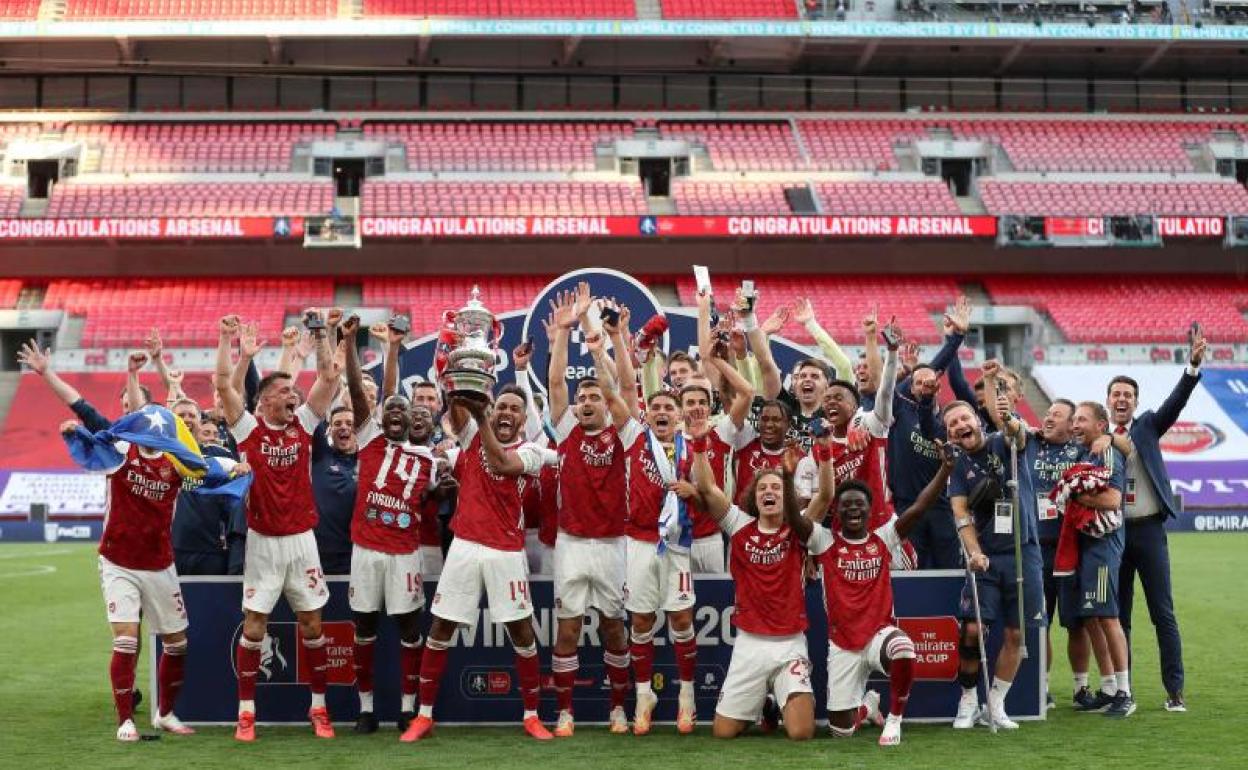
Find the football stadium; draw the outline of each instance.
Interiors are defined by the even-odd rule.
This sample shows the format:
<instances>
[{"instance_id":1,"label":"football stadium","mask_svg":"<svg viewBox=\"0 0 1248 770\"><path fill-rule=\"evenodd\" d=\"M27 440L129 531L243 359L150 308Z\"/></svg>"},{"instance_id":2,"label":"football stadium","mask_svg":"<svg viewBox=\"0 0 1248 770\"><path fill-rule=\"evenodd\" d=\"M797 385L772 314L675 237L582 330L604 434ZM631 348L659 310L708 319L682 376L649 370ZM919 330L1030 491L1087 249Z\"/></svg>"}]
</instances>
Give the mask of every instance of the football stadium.
<instances>
[{"instance_id":1,"label":"football stadium","mask_svg":"<svg viewBox=\"0 0 1248 770\"><path fill-rule=\"evenodd\" d=\"M1248 610L1239 587L1248 496L1248 5L1240 0L353 0L0 0L0 592L7 600L0 671L0 746L13 767L483 766L894 767L1248 767L1248 740L1239 729Z\"/></svg>"}]
</instances>

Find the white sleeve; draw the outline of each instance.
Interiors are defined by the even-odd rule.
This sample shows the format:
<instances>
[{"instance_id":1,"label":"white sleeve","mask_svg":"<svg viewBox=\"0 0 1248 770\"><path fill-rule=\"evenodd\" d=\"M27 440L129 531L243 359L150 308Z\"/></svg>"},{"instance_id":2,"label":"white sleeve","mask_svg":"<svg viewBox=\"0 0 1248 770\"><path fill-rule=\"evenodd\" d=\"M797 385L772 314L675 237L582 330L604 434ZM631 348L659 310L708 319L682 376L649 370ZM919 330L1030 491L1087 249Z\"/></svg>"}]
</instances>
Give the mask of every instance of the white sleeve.
<instances>
[{"instance_id":1,"label":"white sleeve","mask_svg":"<svg viewBox=\"0 0 1248 770\"><path fill-rule=\"evenodd\" d=\"M237 443L242 443L259 425L254 413L244 410L240 417L234 424L229 426L231 434Z\"/></svg>"},{"instance_id":2,"label":"white sleeve","mask_svg":"<svg viewBox=\"0 0 1248 770\"><path fill-rule=\"evenodd\" d=\"M630 450L637 440L645 436L644 427L641 422L631 417L618 432L621 443L626 450Z\"/></svg>"},{"instance_id":3,"label":"white sleeve","mask_svg":"<svg viewBox=\"0 0 1248 770\"><path fill-rule=\"evenodd\" d=\"M523 475L538 476L545 464L545 452L549 451L541 448L531 443L526 442L516 449L516 453L520 458L524 466Z\"/></svg>"},{"instance_id":4,"label":"white sleeve","mask_svg":"<svg viewBox=\"0 0 1248 770\"><path fill-rule=\"evenodd\" d=\"M809 553L816 556L822 554L832 547L834 542L834 538L830 530L820 524L816 524L806 542L806 546Z\"/></svg>"},{"instance_id":5,"label":"white sleeve","mask_svg":"<svg viewBox=\"0 0 1248 770\"><path fill-rule=\"evenodd\" d=\"M457 462L458 456L462 450L457 447L449 450L445 453L445 457L448 470L453 471Z\"/></svg>"},{"instance_id":6,"label":"white sleeve","mask_svg":"<svg viewBox=\"0 0 1248 770\"><path fill-rule=\"evenodd\" d=\"M753 520L749 515L745 513L736 505L732 505L719 522L720 528L730 536L734 535Z\"/></svg>"},{"instance_id":7,"label":"white sleeve","mask_svg":"<svg viewBox=\"0 0 1248 770\"><path fill-rule=\"evenodd\" d=\"M534 444L539 448L542 455L544 466L557 466L559 462L559 456L558 452L546 446Z\"/></svg>"},{"instance_id":8,"label":"white sleeve","mask_svg":"<svg viewBox=\"0 0 1248 770\"><path fill-rule=\"evenodd\" d=\"M568 407L560 417L558 422L555 426L556 439L561 442L567 438L578 423L571 407Z\"/></svg>"},{"instance_id":9,"label":"white sleeve","mask_svg":"<svg viewBox=\"0 0 1248 770\"><path fill-rule=\"evenodd\" d=\"M733 449L738 450L742 449L759 436L756 429L747 421L741 428L737 428L730 420L724 420L716 429L721 439Z\"/></svg>"},{"instance_id":10,"label":"white sleeve","mask_svg":"<svg viewBox=\"0 0 1248 770\"><path fill-rule=\"evenodd\" d=\"M873 411L862 414L864 427L874 436L881 438L888 436L888 430L894 420L892 411L896 382L896 376L898 361L897 351L888 351L879 389L877 393Z\"/></svg>"},{"instance_id":11,"label":"white sleeve","mask_svg":"<svg viewBox=\"0 0 1248 770\"><path fill-rule=\"evenodd\" d=\"M794 483L798 497L805 500L813 498L817 489L818 469L812 455L808 454L799 461L794 474Z\"/></svg>"},{"instance_id":12,"label":"white sleeve","mask_svg":"<svg viewBox=\"0 0 1248 770\"><path fill-rule=\"evenodd\" d=\"M478 431L478 427L475 419L470 417L467 421L461 428L456 438L461 448L466 449L470 446Z\"/></svg>"},{"instance_id":13,"label":"white sleeve","mask_svg":"<svg viewBox=\"0 0 1248 770\"><path fill-rule=\"evenodd\" d=\"M542 415L537 407L532 390L532 385L528 370L522 373L518 372L514 382L526 395L526 422L524 428L526 441L534 441L544 435Z\"/></svg>"},{"instance_id":14,"label":"white sleeve","mask_svg":"<svg viewBox=\"0 0 1248 770\"><path fill-rule=\"evenodd\" d=\"M889 521L877 528L875 532L885 543L890 550L897 548L901 543L901 539L896 528L896 524L898 517L894 514Z\"/></svg>"},{"instance_id":15,"label":"white sleeve","mask_svg":"<svg viewBox=\"0 0 1248 770\"><path fill-rule=\"evenodd\" d=\"M303 403L295 412L296 418L308 434L312 434L320 423L322 422L322 418L318 416L307 403Z\"/></svg>"},{"instance_id":16,"label":"white sleeve","mask_svg":"<svg viewBox=\"0 0 1248 770\"><path fill-rule=\"evenodd\" d=\"M381 428L375 416L371 416L356 430L357 441L357 445L362 448L372 440L381 434Z\"/></svg>"}]
</instances>

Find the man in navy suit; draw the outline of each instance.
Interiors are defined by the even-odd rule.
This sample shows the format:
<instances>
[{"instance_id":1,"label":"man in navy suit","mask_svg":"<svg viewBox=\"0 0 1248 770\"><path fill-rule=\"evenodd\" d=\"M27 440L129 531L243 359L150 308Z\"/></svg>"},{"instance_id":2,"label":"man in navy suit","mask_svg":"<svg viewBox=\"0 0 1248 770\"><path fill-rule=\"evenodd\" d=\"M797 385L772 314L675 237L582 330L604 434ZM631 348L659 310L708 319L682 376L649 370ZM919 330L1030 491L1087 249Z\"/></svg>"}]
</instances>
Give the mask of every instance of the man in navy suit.
<instances>
[{"instance_id":1,"label":"man in navy suit","mask_svg":"<svg viewBox=\"0 0 1248 770\"><path fill-rule=\"evenodd\" d=\"M1139 385L1130 377L1116 376L1108 386L1107 406L1112 423L1112 433L1129 441L1127 468L1127 489L1124 496L1126 542L1121 564L1118 586L1121 624L1129 639L1135 578L1138 572L1158 641L1162 681L1167 692L1166 711L1186 711L1183 695L1184 676L1181 639L1173 606L1167 536L1164 527L1166 519L1176 515L1169 477L1162 458L1159 440L1175 423L1200 379L1200 368L1206 348L1206 341L1198 324L1192 328L1189 365L1171 394L1156 411L1150 410L1136 416Z\"/></svg>"}]
</instances>

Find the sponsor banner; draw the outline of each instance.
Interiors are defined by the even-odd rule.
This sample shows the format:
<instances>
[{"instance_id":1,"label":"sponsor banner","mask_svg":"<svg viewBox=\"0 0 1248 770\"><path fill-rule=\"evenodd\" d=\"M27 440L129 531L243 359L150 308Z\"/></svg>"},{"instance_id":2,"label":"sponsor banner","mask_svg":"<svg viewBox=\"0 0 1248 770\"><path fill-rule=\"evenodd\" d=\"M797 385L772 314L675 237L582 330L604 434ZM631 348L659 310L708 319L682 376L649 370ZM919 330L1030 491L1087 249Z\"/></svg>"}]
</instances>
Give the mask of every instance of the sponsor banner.
<instances>
[{"instance_id":1,"label":"sponsor banner","mask_svg":"<svg viewBox=\"0 0 1248 770\"><path fill-rule=\"evenodd\" d=\"M103 520L92 520L71 523L57 522L0 521L0 542L50 542L67 541L96 542L102 537Z\"/></svg>"},{"instance_id":2,"label":"sponsor banner","mask_svg":"<svg viewBox=\"0 0 1248 770\"><path fill-rule=\"evenodd\" d=\"M1248 532L1248 510L1237 510L1235 511L1198 513L1185 512L1166 522L1167 530L1217 533L1224 532Z\"/></svg>"},{"instance_id":3,"label":"sponsor banner","mask_svg":"<svg viewBox=\"0 0 1248 770\"><path fill-rule=\"evenodd\" d=\"M559 217L451 216L429 217L363 217L360 221L361 236L365 238L625 238L667 237L682 238L766 237L795 238L951 238L996 236L997 219L989 216L813 216L723 216Z\"/></svg>"},{"instance_id":4,"label":"sponsor banner","mask_svg":"<svg viewBox=\"0 0 1248 770\"><path fill-rule=\"evenodd\" d=\"M31 505L37 503L47 504L49 515L103 515L106 504L106 477L101 474L91 474L83 472L48 472L15 471L0 475L0 515L25 515L29 513Z\"/></svg>"},{"instance_id":5,"label":"sponsor banner","mask_svg":"<svg viewBox=\"0 0 1248 770\"><path fill-rule=\"evenodd\" d=\"M1161 439L1161 447L1171 481L1172 492L1179 497L1184 509L1223 508L1248 508L1248 369L1221 369L1205 366L1201 379L1175 423ZM1138 414L1159 407L1172 392L1185 368L1177 365L1042 365L1033 368L1033 374L1050 398L1064 397L1075 401L1090 400L1104 404L1107 384L1114 375L1124 374L1136 380L1140 387Z\"/></svg>"},{"instance_id":6,"label":"sponsor banner","mask_svg":"<svg viewBox=\"0 0 1248 770\"><path fill-rule=\"evenodd\" d=\"M1185 238L1222 238L1225 234L1226 219L1221 217L1175 216L1156 216L1157 234L1162 237Z\"/></svg>"},{"instance_id":7,"label":"sponsor banner","mask_svg":"<svg viewBox=\"0 0 1248 770\"><path fill-rule=\"evenodd\" d=\"M297 237L302 236L303 224L301 217L216 217L174 218L149 217L143 218L29 219L0 219L0 240L72 240L113 239L136 240L185 239L263 239Z\"/></svg>"},{"instance_id":8,"label":"sponsor banner","mask_svg":"<svg viewBox=\"0 0 1248 770\"><path fill-rule=\"evenodd\" d=\"M185 721L197 723L232 723L238 715L234 650L241 631L241 577L183 578L183 595L190 620L188 632L191 650L177 713ZM957 623L954 619L964 579L962 572L942 571L894 576L895 607L901 627L913 635L919 654L918 676L907 709L907 719L949 720L953 718L960 692L957 682ZM519 723L522 711L512 647L502 625L493 624L484 606L473 626L461 627L454 638L434 715L440 723ZM258 718L263 722L306 723L308 677L295 618L284 601L273 612L263 648L257 690ZM696 577L698 604L694 614L699 652L695 688L699 719L709 725L730 661L736 632L732 624L733 583L728 577ZM350 612L345 578L330 578L330 599L323 611L330 661L328 704L336 722L355 719L359 703L353 685ZM600 658L601 644L596 616L587 617L582 639L584 646L574 697L578 718L584 722L605 722L610 708L610 689ZM382 722L394 722L399 704L398 640L393 623L382 623L375 646L375 713ZM534 623L542 667L542 717L550 722L555 716L554 689L548 663L555 630L552 583L548 577L534 577L531 588L535 608ZM1028 643L1034 653L1024 661L1009 695L1007 706L1012 717L1042 718L1044 655L1037 628ZM826 631L820 586L813 584L806 593L811 626L807 634L818 717L823 714L826 695ZM652 684L659 698L656 720L673 721L679 679L661 618L656 625L656 664ZM887 704L887 679L876 674L869 685L881 691ZM991 656L995 654L995 642L1003 634L989 634ZM426 583L426 596L436 595L436 583ZM154 636L150 648L154 657L158 644Z\"/></svg>"}]
</instances>

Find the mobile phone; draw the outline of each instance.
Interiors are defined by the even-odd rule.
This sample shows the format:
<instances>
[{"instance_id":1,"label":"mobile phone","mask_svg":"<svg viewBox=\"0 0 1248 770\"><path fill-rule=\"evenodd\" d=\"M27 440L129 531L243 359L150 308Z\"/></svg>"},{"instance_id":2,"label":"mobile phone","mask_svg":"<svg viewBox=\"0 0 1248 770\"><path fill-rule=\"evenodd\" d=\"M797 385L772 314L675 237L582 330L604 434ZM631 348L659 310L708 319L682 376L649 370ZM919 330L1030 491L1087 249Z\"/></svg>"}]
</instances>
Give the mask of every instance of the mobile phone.
<instances>
[{"instance_id":1,"label":"mobile phone","mask_svg":"<svg viewBox=\"0 0 1248 770\"><path fill-rule=\"evenodd\" d=\"M531 337L519 346L517 352L522 355L527 355L532 353L534 345L532 338Z\"/></svg>"},{"instance_id":2,"label":"mobile phone","mask_svg":"<svg viewBox=\"0 0 1248 770\"><path fill-rule=\"evenodd\" d=\"M885 340L887 345L891 349L899 348L902 342L902 337L898 330L893 325L885 325L881 332Z\"/></svg>"},{"instance_id":3,"label":"mobile phone","mask_svg":"<svg viewBox=\"0 0 1248 770\"><path fill-rule=\"evenodd\" d=\"M996 391L998 395L1004 395L1008 393L1009 387L1007 381L1002 377L998 377L996 381Z\"/></svg>"},{"instance_id":4,"label":"mobile phone","mask_svg":"<svg viewBox=\"0 0 1248 770\"><path fill-rule=\"evenodd\" d=\"M619 311L612 307L604 306L600 308L599 317L604 324L614 326L618 325L620 317Z\"/></svg>"},{"instance_id":5,"label":"mobile phone","mask_svg":"<svg viewBox=\"0 0 1248 770\"><path fill-rule=\"evenodd\" d=\"M1194 345L1195 340L1201 333L1201 324L1197 321L1193 321L1189 327L1188 333L1189 345Z\"/></svg>"},{"instance_id":6,"label":"mobile phone","mask_svg":"<svg viewBox=\"0 0 1248 770\"><path fill-rule=\"evenodd\" d=\"M411 325L409 317L402 314L395 314L388 320L388 327L392 330L405 334L410 333Z\"/></svg>"},{"instance_id":7,"label":"mobile phone","mask_svg":"<svg viewBox=\"0 0 1248 770\"><path fill-rule=\"evenodd\" d=\"M821 438L826 432L823 418L815 418L809 423L809 427L811 434L814 438Z\"/></svg>"},{"instance_id":8,"label":"mobile phone","mask_svg":"<svg viewBox=\"0 0 1248 770\"><path fill-rule=\"evenodd\" d=\"M741 296L745 300L747 312L753 312L755 308L757 297L754 281L748 279L742 281L740 289Z\"/></svg>"},{"instance_id":9,"label":"mobile phone","mask_svg":"<svg viewBox=\"0 0 1248 770\"><path fill-rule=\"evenodd\" d=\"M314 311L309 311L304 314L303 322L304 326L310 331L324 330L326 327L324 319L320 314Z\"/></svg>"}]
</instances>

